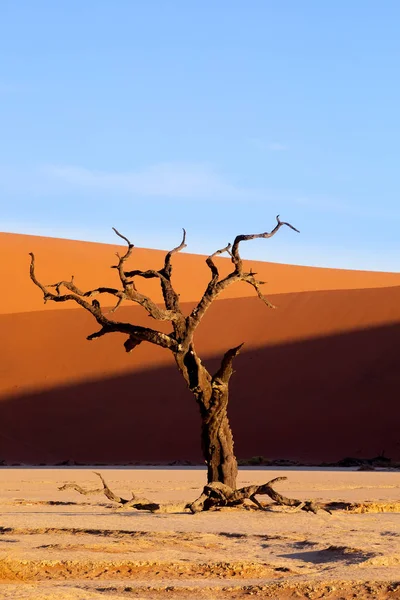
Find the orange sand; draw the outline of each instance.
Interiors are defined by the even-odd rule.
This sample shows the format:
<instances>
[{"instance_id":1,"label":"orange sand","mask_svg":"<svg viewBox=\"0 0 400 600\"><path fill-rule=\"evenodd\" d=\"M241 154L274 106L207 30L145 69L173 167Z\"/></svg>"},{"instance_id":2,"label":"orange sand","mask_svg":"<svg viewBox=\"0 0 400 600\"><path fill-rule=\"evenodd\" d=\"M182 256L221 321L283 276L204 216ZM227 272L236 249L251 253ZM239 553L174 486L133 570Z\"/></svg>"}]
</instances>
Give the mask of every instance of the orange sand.
<instances>
[{"instance_id":1,"label":"orange sand","mask_svg":"<svg viewBox=\"0 0 400 600\"><path fill-rule=\"evenodd\" d=\"M37 273L42 282L51 283L74 276L77 284L88 289L103 285L116 285L118 281L117 273L109 268L116 263L115 252L123 249L117 245L111 245L16 234L0 233L0 255L5 258L0 264L0 281L9 282L9 286L4 286L0 294L0 314L33 311L43 309L43 302L39 290L32 285L27 275L29 271L29 252L34 251L37 261ZM261 280L267 281L266 291L270 294L276 294L292 292L343 289L356 289L400 286L400 273L385 273L331 269L286 265L254 261L245 261L248 267L252 267ZM181 295L181 300L187 302L199 300L209 277L209 272L203 256L181 253L174 257L174 282ZM132 268L145 269L160 269L163 263L164 251L136 248L131 260ZM230 287L224 294L223 298L233 298L254 295L251 287L245 284ZM142 282L143 292L152 292L156 301L162 300L157 282L146 280ZM231 265L229 258L216 259L221 267L221 273L227 272ZM72 308L71 304L51 305L51 309Z\"/></svg>"},{"instance_id":2,"label":"orange sand","mask_svg":"<svg viewBox=\"0 0 400 600\"><path fill-rule=\"evenodd\" d=\"M400 274L358 272L250 262L261 278L269 282L264 291L279 309L271 311L256 298L248 285L235 286L209 310L195 340L202 357L216 368L216 359L228 348L244 341L246 346L236 363L230 410L238 457L247 458L256 455L314 461L337 460L347 455L374 456L385 450L387 456L400 461L400 445L397 400L400 383ZM80 288L116 283L116 273L112 270L114 246L10 234L0 234L0 250L7 258L1 262L0 324L3 342L0 349L0 460L55 463L70 459L80 462L107 462L200 460L198 411L168 352L144 343L128 356L122 347L123 337L116 334L88 343L85 337L97 329L89 315L72 304L43 306L40 291L29 281L29 250L36 252L38 277L47 284L74 274ZM184 310L189 311L205 287L209 273L202 256L180 254L175 257L174 283L181 294ZM160 268L164 254L159 251L135 249L131 264L139 268ZM155 325L139 307L123 306L117 315L138 323ZM144 281L141 289L160 296L155 282ZM149 440L148 431L155 422L160 426ZM229 269L230 262L221 258L222 269ZM179 440L175 435L181 424L184 433Z\"/></svg>"}]
</instances>

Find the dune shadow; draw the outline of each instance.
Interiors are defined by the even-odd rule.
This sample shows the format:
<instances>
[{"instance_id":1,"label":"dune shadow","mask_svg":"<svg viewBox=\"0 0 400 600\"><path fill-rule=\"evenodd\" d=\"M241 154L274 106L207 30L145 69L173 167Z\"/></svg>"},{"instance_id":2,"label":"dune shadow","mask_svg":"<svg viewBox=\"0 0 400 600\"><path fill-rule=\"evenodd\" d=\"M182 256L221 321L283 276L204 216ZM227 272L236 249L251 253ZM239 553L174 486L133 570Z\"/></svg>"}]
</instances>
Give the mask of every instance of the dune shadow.
<instances>
[{"instance_id":1,"label":"dune shadow","mask_svg":"<svg viewBox=\"0 0 400 600\"><path fill-rule=\"evenodd\" d=\"M400 386L400 323L297 342L244 350L235 363L236 371L231 384L230 418L234 433L236 454L240 458L258 456L316 462L337 460L347 456L377 456L383 449L393 460L400 460L398 393ZM185 461L189 464L202 462L199 439L200 423L197 406L175 366L170 365L97 380L4 398L0 401L0 458L7 463L44 464L109 464L169 463ZM210 358L203 361L212 369L217 368L217 359Z\"/></svg>"}]
</instances>

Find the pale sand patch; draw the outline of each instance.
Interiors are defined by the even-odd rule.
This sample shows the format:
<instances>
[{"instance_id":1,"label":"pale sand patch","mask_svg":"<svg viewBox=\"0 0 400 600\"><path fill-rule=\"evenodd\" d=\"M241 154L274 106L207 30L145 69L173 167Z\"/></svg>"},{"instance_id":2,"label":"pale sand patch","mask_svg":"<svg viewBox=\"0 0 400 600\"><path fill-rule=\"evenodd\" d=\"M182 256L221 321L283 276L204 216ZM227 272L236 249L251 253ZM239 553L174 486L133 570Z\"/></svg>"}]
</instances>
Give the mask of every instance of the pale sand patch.
<instances>
[{"instance_id":1,"label":"pale sand patch","mask_svg":"<svg viewBox=\"0 0 400 600\"><path fill-rule=\"evenodd\" d=\"M220 598L243 598L250 594L276 598L350 598L355 592L359 598L399 598L400 590L394 582L400 581L400 514L392 513L355 514L337 511L332 515L300 513L290 514L279 508L266 512L231 509L191 515L183 510L183 505L197 497L205 480L205 469L101 469L110 487L124 496L131 491L167 506L169 511L152 514L113 508L103 495L82 497L74 491L58 492L57 487L65 482L76 481L82 486L97 487L98 482L91 469L0 469L1 532L0 537L0 598L47 600L51 598L66 600L85 600L103 598ZM279 484L279 492L305 499L389 502L400 501L400 472L364 472L331 470L241 469L238 485L266 482L279 474L288 476L288 481ZM46 504L53 501L66 503L59 505Z\"/></svg>"}]
</instances>

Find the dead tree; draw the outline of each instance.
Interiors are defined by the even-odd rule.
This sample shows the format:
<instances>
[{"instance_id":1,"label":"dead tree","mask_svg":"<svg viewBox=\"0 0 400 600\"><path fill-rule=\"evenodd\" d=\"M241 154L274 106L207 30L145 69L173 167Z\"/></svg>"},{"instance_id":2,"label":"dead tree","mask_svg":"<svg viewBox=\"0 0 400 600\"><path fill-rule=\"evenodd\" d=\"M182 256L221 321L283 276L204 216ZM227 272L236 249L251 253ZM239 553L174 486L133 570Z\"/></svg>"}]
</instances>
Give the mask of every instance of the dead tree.
<instances>
[{"instance_id":1,"label":"dead tree","mask_svg":"<svg viewBox=\"0 0 400 600\"><path fill-rule=\"evenodd\" d=\"M213 375L205 368L195 349L194 335L210 305L222 292L235 283L244 282L253 287L260 300L271 308L275 308L264 296L261 289L263 282L256 279L256 273L245 271L239 250L241 242L262 238L267 239L275 235L283 225L299 232L291 224L281 221L277 215L277 224L270 232L237 236L233 243L211 254L206 260L211 276L202 298L188 316L183 315L178 295L171 281L173 255L186 247L186 233L184 229L182 243L166 254L161 270L126 270L126 263L132 254L133 244L113 227L115 233L127 243L127 249L124 255L117 254L118 262L113 268L117 269L120 284L119 288L101 287L87 291L77 288L73 278L69 281L62 280L50 285L44 285L36 278L34 253L31 253L30 276L32 281L43 293L44 301L62 302L73 301L89 312L99 324L100 329L88 336L87 340L94 340L107 334L117 332L125 335L124 349L129 352L143 342L149 342L171 351L176 363L199 407L201 418L201 439L203 454L208 470L208 482L218 481L236 489L237 463L234 453L232 433L227 414L229 394L229 382L233 372L232 364L243 344L230 349L224 355L218 369ZM99 301L96 297L113 296L117 301L111 312L115 312L124 300L131 301L143 307L154 320L170 322L171 331L167 334L154 329L112 319L106 315ZM164 302L163 308L137 289L138 278L159 279ZM214 258L226 252L230 257L234 269L226 276L221 278Z\"/></svg>"}]
</instances>

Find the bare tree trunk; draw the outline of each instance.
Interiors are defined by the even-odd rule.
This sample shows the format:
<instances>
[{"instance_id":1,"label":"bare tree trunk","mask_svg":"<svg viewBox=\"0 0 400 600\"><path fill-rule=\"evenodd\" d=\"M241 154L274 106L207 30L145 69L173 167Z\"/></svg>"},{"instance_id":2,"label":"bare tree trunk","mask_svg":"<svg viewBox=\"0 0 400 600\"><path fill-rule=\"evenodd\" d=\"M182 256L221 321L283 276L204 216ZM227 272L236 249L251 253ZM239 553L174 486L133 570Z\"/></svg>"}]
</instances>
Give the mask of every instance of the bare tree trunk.
<instances>
[{"instance_id":1,"label":"bare tree trunk","mask_svg":"<svg viewBox=\"0 0 400 600\"><path fill-rule=\"evenodd\" d=\"M207 479L208 483L218 481L227 485L233 489L236 489L236 480L238 471L237 462L234 452L234 446L233 437L227 414L228 394L228 388L226 387L221 394L220 390L212 395L210 406L208 410L201 410L202 426L201 436L203 455L207 465Z\"/></svg>"},{"instance_id":2,"label":"bare tree trunk","mask_svg":"<svg viewBox=\"0 0 400 600\"><path fill-rule=\"evenodd\" d=\"M233 437L227 414L227 409L229 397L229 380L232 373L232 361L239 351L241 346L228 351L223 357L220 369L213 377L204 366L195 351L192 343L186 352L175 356L175 360L199 406L201 419L201 443L203 455L207 468L207 482L221 482L235 489L238 469L233 447L234 447Z\"/></svg>"}]
</instances>

